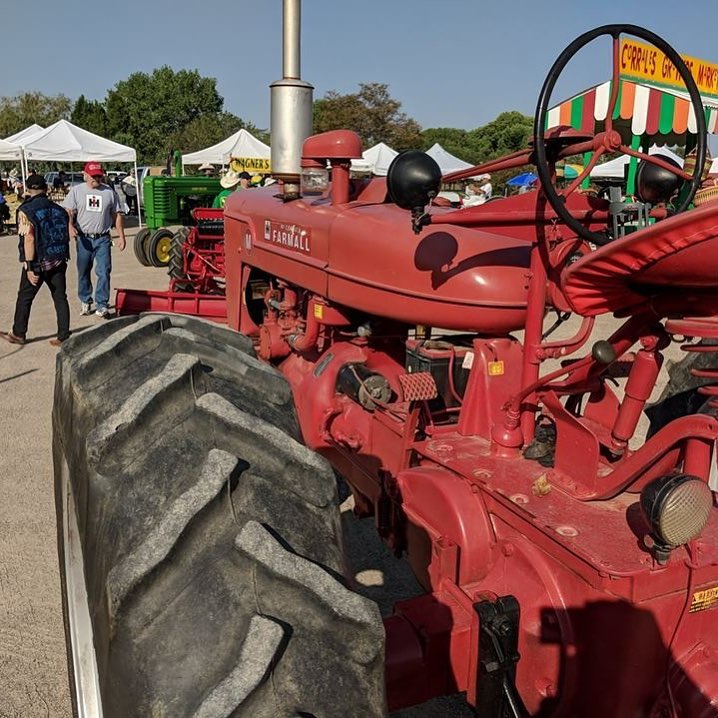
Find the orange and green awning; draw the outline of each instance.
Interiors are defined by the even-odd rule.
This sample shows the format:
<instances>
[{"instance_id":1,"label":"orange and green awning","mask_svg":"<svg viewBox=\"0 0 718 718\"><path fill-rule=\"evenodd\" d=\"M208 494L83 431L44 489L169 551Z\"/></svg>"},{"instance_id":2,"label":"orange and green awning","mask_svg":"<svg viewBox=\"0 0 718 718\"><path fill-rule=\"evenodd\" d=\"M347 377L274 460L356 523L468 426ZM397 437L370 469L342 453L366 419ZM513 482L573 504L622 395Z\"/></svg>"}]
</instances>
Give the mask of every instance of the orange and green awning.
<instances>
[{"instance_id":1,"label":"orange and green awning","mask_svg":"<svg viewBox=\"0 0 718 718\"><path fill-rule=\"evenodd\" d=\"M687 94L662 89L624 79L620 80L618 96L613 115L613 120L629 122L632 135L682 135L688 132L696 133L696 118ZM593 133L597 131L596 125L605 121L609 103L612 81L607 81L552 108L547 115L546 129L562 125L566 125ZM702 97L708 133L718 134L718 100Z\"/></svg>"}]
</instances>

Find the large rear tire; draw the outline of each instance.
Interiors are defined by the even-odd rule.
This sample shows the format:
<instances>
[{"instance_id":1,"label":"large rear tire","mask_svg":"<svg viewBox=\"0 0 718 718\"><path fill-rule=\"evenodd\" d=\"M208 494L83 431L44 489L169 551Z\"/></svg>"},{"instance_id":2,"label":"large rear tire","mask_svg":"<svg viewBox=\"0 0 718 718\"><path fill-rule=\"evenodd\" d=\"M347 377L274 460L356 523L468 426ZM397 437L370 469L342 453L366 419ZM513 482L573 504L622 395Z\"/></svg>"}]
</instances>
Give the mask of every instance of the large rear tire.
<instances>
[{"instance_id":1,"label":"large rear tire","mask_svg":"<svg viewBox=\"0 0 718 718\"><path fill-rule=\"evenodd\" d=\"M184 265L183 248L191 231L189 227L182 227L176 231L172 238L169 254L168 273L171 279L175 280L174 286L178 291L189 292L193 290L193 285L187 276L184 271Z\"/></svg>"},{"instance_id":2,"label":"large rear tire","mask_svg":"<svg viewBox=\"0 0 718 718\"><path fill-rule=\"evenodd\" d=\"M384 716L383 628L376 605L345 587L336 487L331 470L323 459L299 443L290 390L280 373L255 359L248 338L203 321L179 316L146 315L118 319L74 336L63 345L58 361L53 418L59 552L75 713L84 716L100 705L104 716L228 717L279 718L286 716Z\"/></svg>"},{"instance_id":3,"label":"large rear tire","mask_svg":"<svg viewBox=\"0 0 718 718\"><path fill-rule=\"evenodd\" d=\"M692 370L718 369L718 354L711 352L688 352L680 361L669 363L667 370L669 381L657 402L647 407L645 412L650 422L649 437L676 418L696 413L715 414L715 410L710 404L709 398L699 392L699 387L713 383L710 378L700 378L693 376ZM714 340L704 340L700 343L707 345L714 343Z\"/></svg>"}]
</instances>

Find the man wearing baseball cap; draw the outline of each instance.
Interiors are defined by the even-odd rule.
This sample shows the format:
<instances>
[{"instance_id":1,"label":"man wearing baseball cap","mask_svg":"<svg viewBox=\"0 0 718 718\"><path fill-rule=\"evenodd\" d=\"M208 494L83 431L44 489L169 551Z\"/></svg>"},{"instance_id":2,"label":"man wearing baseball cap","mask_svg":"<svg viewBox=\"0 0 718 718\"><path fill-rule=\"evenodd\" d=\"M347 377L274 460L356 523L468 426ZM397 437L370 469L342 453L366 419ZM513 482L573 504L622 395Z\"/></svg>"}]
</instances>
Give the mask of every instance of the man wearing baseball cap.
<instances>
[{"instance_id":1,"label":"man wearing baseball cap","mask_svg":"<svg viewBox=\"0 0 718 718\"><path fill-rule=\"evenodd\" d=\"M96 284L95 295L96 315L103 318L109 318L110 279L111 269L111 241L110 232L113 224L118 234L118 247L122 252L126 247L121 204L115 190L104 182L104 169L99 162L90 161L85 164L83 172L85 183L72 186L62 205L70 216L70 237L76 241L78 281L78 293L81 304L80 313L86 315L92 314L93 294L91 271L95 265Z\"/></svg>"}]
</instances>

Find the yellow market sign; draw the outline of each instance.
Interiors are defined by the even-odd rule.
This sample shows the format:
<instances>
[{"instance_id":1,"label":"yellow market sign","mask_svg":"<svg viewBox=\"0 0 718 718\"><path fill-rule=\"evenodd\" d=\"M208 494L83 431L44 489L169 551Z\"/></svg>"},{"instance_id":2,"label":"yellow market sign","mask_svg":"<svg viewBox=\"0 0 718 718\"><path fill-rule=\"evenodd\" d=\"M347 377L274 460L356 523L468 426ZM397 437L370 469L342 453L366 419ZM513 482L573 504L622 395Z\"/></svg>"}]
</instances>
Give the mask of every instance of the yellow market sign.
<instances>
[{"instance_id":1,"label":"yellow market sign","mask_svg":"<svg viewBox=\"0 0 718 718\"><path fill-rule=\"evenodd\" d=\"M254 158L232 157L229 164L231 169L237 172L245 171L253 174L258 173L264 174L271 172L271 163L269 158L264 159L260 158Z\"/></svg>"},{"instance_id":2,"label":"yellow market sign","mask_svg":"<svg viewBox=\"0 0 718 718\"><path fill-rule=\"evenodd\" d=\"M619 72L621 77L647 82L651 84L685 90L685 86L677 70L673 64L663 52L651 45L647 45L630 39L622 39L619 58ZM681 55L692 75L701 94L718 97L718 65L686 55Z\"/></svg>"}]
</instances>

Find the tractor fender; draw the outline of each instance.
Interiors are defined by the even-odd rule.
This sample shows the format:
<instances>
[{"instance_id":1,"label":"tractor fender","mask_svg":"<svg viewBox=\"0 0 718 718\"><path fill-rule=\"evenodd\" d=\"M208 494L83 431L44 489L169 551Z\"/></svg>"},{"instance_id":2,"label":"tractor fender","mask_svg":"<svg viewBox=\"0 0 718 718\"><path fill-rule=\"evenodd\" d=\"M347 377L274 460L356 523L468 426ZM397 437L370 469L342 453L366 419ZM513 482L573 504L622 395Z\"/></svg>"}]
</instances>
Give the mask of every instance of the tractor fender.
<instances>
[{"instance_id":1,"label":"tractor fender","mask_svg":"<svg viewBox=\"0 0 718 718\"><path fill-rule=\"evenodd\" d=\"M478 582L490 572L493 564L496 539L483 498L475 487L457 475L438 466L426 465L407 469L398 473L396 481L402 508L407 520L406 536L409 561L419 581L429 590L436 591L442 579L446 578L459 585Z\"/></svg>"}]
</instances>

